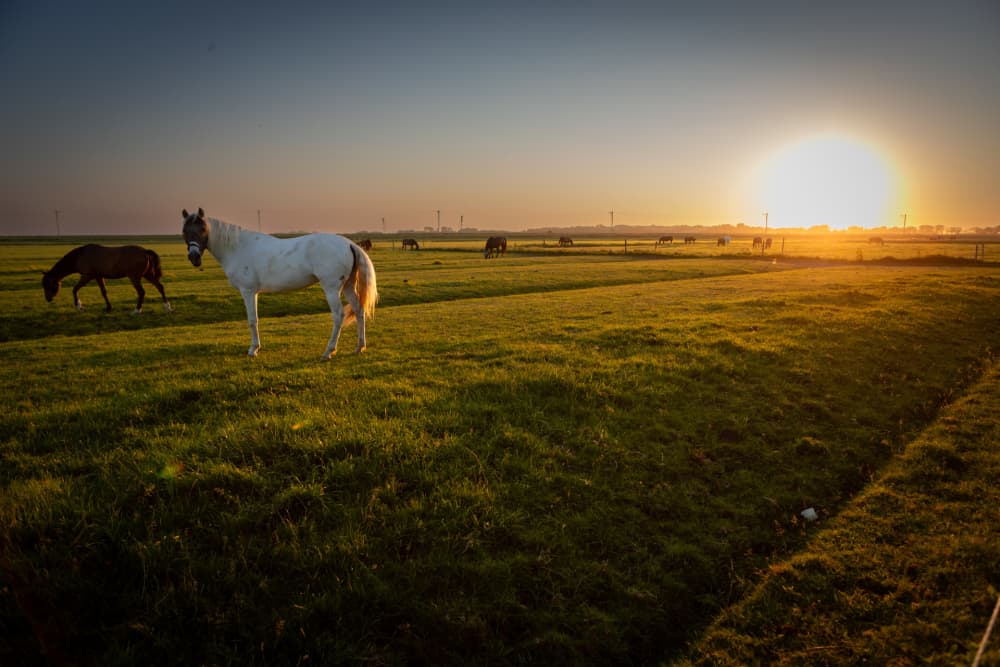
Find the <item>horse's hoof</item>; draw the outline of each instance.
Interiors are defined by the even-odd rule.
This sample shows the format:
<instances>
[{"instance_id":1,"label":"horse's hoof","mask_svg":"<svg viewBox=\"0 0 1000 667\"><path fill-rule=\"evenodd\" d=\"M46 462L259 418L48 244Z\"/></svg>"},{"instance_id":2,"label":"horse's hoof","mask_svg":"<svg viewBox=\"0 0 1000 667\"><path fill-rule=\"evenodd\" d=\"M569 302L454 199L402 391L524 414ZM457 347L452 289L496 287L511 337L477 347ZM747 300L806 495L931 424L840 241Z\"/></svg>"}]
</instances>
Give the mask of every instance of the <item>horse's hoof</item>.
<instances>
[{"instance_id":1,"label":"horse's hoof","mask_svg":"<svg viewBox=\"0 0 1000 667\"><path fill-rule=\"evenodd\" d=\"M142 310L136 309L130 313L130 316L134 317L140 314Z\"/></svg>"},{"instance_id":2,"label":"horse's hoof","mask_svg":"<svg viewBox=\"0 0 1000 667\"><path fill-rule=\"evenodd\" d=\"M164 306L164 310L166 313L170 313L174 310L170 304L165 302Z\"/></svg>"},{"instance_id":3,"label":"horse's hoof","mask_svg":"<svg viewBox=\"0 0 1000 667\"><path fill-rule=\"evenodd\" d=\"M355 350L355 354L361 354L366 351L367 347L365 346L361 346L363 347L359 347Z\"/></svg>"}]
</instances>

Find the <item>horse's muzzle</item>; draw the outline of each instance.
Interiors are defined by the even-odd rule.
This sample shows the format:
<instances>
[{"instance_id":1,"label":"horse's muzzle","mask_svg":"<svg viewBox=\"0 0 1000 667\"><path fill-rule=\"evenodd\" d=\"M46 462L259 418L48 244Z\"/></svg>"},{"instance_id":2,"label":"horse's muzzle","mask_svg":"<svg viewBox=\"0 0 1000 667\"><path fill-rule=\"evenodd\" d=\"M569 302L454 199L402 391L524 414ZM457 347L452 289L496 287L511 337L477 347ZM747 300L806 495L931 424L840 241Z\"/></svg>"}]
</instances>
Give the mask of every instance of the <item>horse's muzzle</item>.
<instances>
[{"instance_id":1,"label":"horse's muzzle","mask_svg":"<svg viewBox=\"0 0 1000 667\"><path fill-rule=\"evenodd\" d=\"M189 246L189 250L188 257L193 266L197 267L201 267L202 258L202 254L201 250L196 243L192 242Z\"/></svg>"}]
</instances>

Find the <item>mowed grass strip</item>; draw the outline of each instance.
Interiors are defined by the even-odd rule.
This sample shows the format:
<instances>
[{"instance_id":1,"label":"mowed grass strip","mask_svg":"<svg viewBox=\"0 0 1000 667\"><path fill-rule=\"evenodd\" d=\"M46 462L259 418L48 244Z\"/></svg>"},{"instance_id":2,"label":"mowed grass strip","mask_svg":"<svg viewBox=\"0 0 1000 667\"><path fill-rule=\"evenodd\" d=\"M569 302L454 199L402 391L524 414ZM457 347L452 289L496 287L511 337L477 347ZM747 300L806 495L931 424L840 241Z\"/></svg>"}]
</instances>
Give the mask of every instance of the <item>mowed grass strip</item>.
<instances>
[{"instance_id":1,"label":"mowed grass strip","mask_svg":"<svg viewBox=\"0 0 1000 667\"><path fill-rule=\"evenodd\" d=\"M370 329L368 354L318 362L330 325L326 313L263 319L263 356L246 360L246 323L235 321L10 342L0 347L0 374L9 408L0 419L0 549L5 580L0 601L4 656L57 655L109 664L345 662L654 662L678 656L720 610L752 590L769 564L791 556L937 416L939 408L977 380L998 342L997 275L975 270L870 268L717 277L381 308ZM812 505L825 521L803 525L797 512Z\"/></svg>"},{"instance_id":2,"label":"mowed grass strip","mask_svg":"<svg viewBox=\"0 0 1000 667\"><path fill-rule=\"evenodd\" d=\"M994 360L984 377L928 427L882 475L810 542L802 552L767 569L762 582L743 601L725 612L697 643L690 660L681 664L726 665L932 664L937 665L973 664L1000 590L1000 536L995 528L1000 522L1000 497L996 483L1000 476L1000 369ZM1000 636L990 636L981 664L1000 664Z\"/></svg>"}]
</instances>

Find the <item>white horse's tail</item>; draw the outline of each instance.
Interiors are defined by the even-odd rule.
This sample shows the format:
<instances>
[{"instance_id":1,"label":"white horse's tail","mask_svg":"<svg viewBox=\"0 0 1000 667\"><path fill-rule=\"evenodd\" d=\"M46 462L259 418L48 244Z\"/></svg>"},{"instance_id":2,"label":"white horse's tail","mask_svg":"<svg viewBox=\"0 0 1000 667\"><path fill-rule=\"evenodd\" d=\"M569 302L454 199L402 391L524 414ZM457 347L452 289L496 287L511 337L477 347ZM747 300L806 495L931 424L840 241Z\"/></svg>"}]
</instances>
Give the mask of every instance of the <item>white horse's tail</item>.
<instances>
[{"instance_id":1,"label":"white horse's tail","mask_svg":"<svg viewBox=\"0 0 1000 667\"><path fill-rule=\"evenodd\" d=\"M368 255L352 243L351 250L355 261L346 284L353 288L358 297L359 304L364 313L366 318L374 318L375 306L378 300L377 282L374 267ZM347 303L345 307L345 318L343 324L348 325L356 320L356 315L351 304Z\"/></svg>"}]
</instances>

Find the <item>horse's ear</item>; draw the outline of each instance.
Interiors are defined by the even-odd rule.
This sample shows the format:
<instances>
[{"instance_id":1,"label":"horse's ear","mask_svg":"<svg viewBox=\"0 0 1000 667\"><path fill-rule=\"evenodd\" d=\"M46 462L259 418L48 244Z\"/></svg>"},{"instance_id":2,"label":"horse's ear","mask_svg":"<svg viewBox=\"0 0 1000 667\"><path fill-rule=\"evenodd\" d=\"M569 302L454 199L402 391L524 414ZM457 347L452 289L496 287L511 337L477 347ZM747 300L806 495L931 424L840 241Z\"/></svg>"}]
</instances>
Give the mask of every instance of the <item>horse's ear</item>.
<instances>
[{"instance_id":1,"label":"horse's ear","mask_svg":"<svg viewBox=\"0 0 1000 667\"><path fill-rule=\"evenodd\" d=\"M182 212L182 217L186 220L189 216L189 215L186 209L183 209Z\"/></svg>"},{"instance_id":2,"label":"horse's ear","mask_svg":"<svg viewBox=\"0 0 1000 667\"><path fill-rule=\"evenodd\" d=\"M201 208L198 209L198 214L199 218L204 219L205 215L205 213L203 209Z\"/></svg>"}]
</instances>

